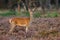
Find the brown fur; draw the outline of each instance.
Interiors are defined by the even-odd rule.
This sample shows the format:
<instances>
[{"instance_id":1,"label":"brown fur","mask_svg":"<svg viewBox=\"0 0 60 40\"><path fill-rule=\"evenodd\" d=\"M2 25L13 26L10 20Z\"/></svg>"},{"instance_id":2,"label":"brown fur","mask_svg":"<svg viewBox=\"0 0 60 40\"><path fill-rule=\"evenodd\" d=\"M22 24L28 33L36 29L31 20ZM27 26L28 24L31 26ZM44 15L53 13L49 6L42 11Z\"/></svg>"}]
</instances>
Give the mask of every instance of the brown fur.
<instances>
[{"instance_id":1,"label":"brown fur","mask_svg":"<svg viewBox=\"0 0 60 40\"><path fill-rule=\"evenodd\" d=\"M26 31L27 33L29 22L30 24L30 18L13 18L9 19L9 21L10 25L11 23L11 28L9 32L10 34L12 32L16 25L21 27L25 26L23 27L26 27Z\"/></svg>"},{"instance_id":2,"label":"brown fur","mask_svg":"<svg viewBox=\"0 0 60 40\"><path fill-rule=\"evenodd\" d=\"M10 23L14 22L15 25L20 26L26 25L27 26L29 24L30 20L30 18L14 18L10 19L12 21Z\"/></svg>"},{"instance_id":3,"label":"brown fur","mask_svg":"<svg viewBox=\"0 0 60 40\"><path fill-rule=\"evenodd\" d=\"M29 27L32 21L33 17L33 11L35 11L30 9L28 10L30 14L30 18L13 18L9 19L9 23L11 24L11 30L10 28L9 33L11 33L15 27L16 25L22 27L23 27L23 26L27 28L25 29L27 33L28 29L28 27Z\"/></svg>"}]
</instances>

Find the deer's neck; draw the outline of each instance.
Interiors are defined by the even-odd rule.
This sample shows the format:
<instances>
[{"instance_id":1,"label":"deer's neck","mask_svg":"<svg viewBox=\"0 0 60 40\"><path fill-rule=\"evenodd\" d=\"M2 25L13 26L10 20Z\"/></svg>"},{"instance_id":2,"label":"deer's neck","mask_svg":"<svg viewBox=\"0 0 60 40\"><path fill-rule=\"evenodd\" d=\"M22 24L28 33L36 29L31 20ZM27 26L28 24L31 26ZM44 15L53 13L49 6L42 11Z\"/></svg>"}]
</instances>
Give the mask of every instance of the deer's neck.
<instances>
[{"instance_id":1,"label":"deer's neck","mask_svg":"<svg viewBox=\"0 0 60 40\"><path fill-rule=\"evenodd\" d=\"M29 14L30 12L30 23L32 23L33 19L33 12L30 11Z\"/></svg>"}]
</instances>

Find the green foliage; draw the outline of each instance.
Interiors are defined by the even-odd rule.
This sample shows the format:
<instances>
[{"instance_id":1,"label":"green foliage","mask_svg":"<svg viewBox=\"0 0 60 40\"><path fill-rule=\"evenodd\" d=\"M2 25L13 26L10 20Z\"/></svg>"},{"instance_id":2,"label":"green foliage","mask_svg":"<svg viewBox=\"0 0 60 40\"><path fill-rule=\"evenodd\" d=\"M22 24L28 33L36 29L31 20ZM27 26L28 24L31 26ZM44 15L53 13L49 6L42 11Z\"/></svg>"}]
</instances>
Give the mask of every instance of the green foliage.
<instances>
[{"instance_id":1,"label":"green foliage","mask_svg":"<svg viewBox=\"0 0 60 40\"><path fill-rule=\"evenodd\" d=\"M9 10L6 12L0 13L0 16L14 16L12 15L19 16L24 16L29 17L30 15L28 11L26 11L18 13L15 11ZM60 16L60 14L54 11L55 12L48 12L45 14L40 15L42 14L39 12L39 11L35 11L33 14L33 17L36 18L42 17L46 18L47 17L51 17L51 18Z\"/></svg>"},{"instance_id":2,"label":"green foliage","mask_svg":"<svg viewBox=\"0 0 60 40\"><path fill-rule=\"evenodd\" d=\"M21 16L25 16L29 17L30 15L28 11L23 12L17 13L17 17L18 15Z\"/></svg>"},{"instance_id":3,"label":"green foliage","mask_svg":"<svg viewBox=\"0 0 60 40\"><path fill-rule=\"evenodd\" d=\"M24 15L28 17L30 16L29 12L27 10L27 13L26 11Z\"/></svg>"},{"instance_id":4,"label":"green foliage","mask_svg":"<svg viewBox=\"0 0 60 40\"><path fill-rule=\"evenodd\" d=\"M18 0L18 4L19 4L21 0Z\"/></svg>"},{"instance_id":5,"label":"green foliage","mask_svg":"<svg viewBox=\"0 0 60 40\"><path fill-rule=\"evenodd\" d=\"M16 12L14 11L9 10L9 11L4 13L0 13L0 16L7 16L16 15Z\"/></svg>"},{"instance_id":6,"label":"green foliage","mask_svg":"<svg viewBox=\"0 0 60 40\"><path fill-rule=\"evenodd\" d=\"M14 16L12 15L19 16L23 16L21 15L29 17L30 15L28 11L24 12L17 13L17 12L10 10L8 12L0 13L0 16Z\"/></svg>"},{"instance_id":7,"label":"green foliage","mask_svg":"<svg viewBox=\"0 0 60 40\"><path fill-rule=\"evenodd\" d=\"M34 18L38 18L42 16L41 15L40 12L35 12L33 16Z\"/></svg>"},{"instance_id":8,"label":"green foliage","mask_svg":"<svg viewBox=\"0 0 60 40\"><path fill-rule=\"evenodd\" d=\"M49 13L51 12L47 13L47 16L45 17L58 17L59 16L57 12Z\"/></svg>"},{"instance_id":9,"label":"green foliage","mask_svg":"<svg viewBox=\"0 0 60 40\"><path fill-rule=\"evenodd\" d=\"M15 14L15 16L21 16L21 12L18 13L17 11Z\"/></svg>"}]
</instances>

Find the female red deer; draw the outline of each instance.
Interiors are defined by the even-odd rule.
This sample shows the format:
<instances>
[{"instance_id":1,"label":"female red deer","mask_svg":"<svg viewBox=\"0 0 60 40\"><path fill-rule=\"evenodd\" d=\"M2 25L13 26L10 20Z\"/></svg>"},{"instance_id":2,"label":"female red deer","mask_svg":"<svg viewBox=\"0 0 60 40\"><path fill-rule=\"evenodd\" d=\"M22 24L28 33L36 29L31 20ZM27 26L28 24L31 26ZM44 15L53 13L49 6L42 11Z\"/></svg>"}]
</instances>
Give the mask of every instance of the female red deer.
<instances>
[{"instance_id":1,"label":"female red deer","mask_svg":"<svg viewBox=\"0 0 60 40\"><path fill-rule=\"evenodd\" d=\"M28 9L29 13L30 13L30 17L28 18L13 18L9 19L9 22L11 26L11 30L10 28L9 33L13 33L12 32L15 27L15 26L26 27L26 29L25 29L27 33L28 29L28 28L32 21L33 15L32 16L33 11L30 9Z\"/></svg>"}]
</instances>

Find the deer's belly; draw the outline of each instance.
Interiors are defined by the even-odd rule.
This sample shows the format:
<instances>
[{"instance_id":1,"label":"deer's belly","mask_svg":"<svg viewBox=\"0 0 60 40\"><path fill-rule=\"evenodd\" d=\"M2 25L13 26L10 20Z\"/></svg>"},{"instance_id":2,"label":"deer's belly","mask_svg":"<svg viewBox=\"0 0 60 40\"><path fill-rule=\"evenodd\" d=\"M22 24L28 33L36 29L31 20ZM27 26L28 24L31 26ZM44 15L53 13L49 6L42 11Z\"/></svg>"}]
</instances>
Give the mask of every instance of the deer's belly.
<instances>
[{"instance_id":1,"label":"deer's belly","mask_svg":"<svg viewBox=\"0 0 60 40\"><path fill-rule=\"evenodd\" d=\"M17 24L17 26L28 26L25 24Z\"/></svg>"}]
</instances>

